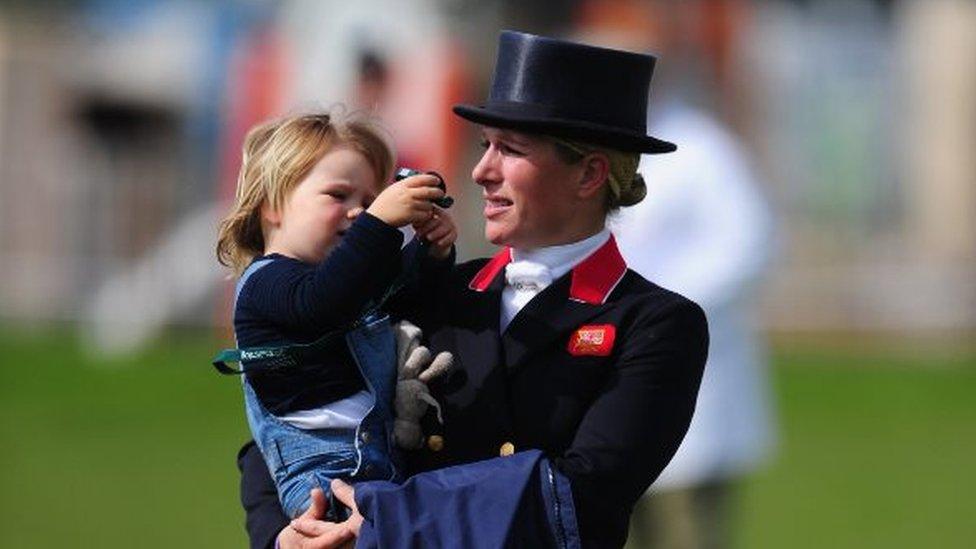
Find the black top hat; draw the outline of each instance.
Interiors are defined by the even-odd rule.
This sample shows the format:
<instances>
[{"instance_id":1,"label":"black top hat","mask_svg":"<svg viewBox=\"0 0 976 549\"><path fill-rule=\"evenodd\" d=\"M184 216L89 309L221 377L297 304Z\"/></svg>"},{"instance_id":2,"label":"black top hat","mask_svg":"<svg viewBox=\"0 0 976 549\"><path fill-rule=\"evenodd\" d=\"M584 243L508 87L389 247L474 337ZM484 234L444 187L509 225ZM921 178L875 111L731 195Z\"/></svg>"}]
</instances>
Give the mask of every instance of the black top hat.
<instances>
[{"instance_id":1,"label":"black top hat","mask_svg":"<svg viewBox=\"0 0 976 549\"><path fill-rule=\"evenodd\" d=\"M478 124L571 138L630 152L659 153L674 152L677 147L672 143L646 135L647 106L650 81L656 59L649 55L604 48L512 31L503 31L500 36L494 75L488 101L482 106L460 104L453 107L455 114Z\"/></svg>"}]
</instances>

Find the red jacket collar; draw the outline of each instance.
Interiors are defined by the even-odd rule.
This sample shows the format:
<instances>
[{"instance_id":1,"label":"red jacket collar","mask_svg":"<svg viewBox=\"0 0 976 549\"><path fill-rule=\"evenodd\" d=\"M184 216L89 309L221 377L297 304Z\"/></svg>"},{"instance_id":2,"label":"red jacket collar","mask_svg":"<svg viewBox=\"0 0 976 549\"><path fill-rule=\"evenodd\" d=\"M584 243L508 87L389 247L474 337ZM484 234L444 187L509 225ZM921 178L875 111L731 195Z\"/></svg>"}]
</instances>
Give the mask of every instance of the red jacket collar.
<instances>
[{"instance_id":1,"label":"red jacket collar","mask_svg":"<svg viewBox=\"0 0 976 549\"><path fill-rule=\"evenodd\" d=\"M485 291L496 277L512 259L512 252L510 247L505 247L495 254L491 260L481 268L469 283L469 288L473 290L481 292Z\"/></svg>"},{"instance_id":2,"label":"red jacket collar","mask_svg":"<svg viewBox=\"0 0 976 549\"><path fill-rule=\"evenodd\" d=\"M600 304L605 302L609 295L626 273L627 266L616 245L615 238L611 235L610 239L602 246L572 269L569 299L591 304ZM512 248L504 247L470 280L469 288L476 291L485 291L496 277L503 271L505 266L512 261Z\"/></svg>"}]
</instances>

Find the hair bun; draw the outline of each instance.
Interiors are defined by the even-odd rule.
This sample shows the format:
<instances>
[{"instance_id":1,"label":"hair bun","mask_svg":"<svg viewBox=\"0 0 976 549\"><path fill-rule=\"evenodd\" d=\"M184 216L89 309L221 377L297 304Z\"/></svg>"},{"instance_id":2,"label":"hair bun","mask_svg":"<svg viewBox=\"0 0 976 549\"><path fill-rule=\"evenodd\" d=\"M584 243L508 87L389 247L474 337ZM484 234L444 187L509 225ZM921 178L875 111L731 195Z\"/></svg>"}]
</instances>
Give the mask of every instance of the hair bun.
<instances>
[{"instance_id":1,"label":"hair bun","mask_svg":"<svg viewBox=\"0 0 976 549\"><path fill-rule=\"evenodd\" d=\"M631 184L627 189L622 189L619 197L618 202L621 207L626 207L634 205L640 202L646 197L647 191L646 183L641 174L635 173Z\"/></svg>"}]
</instances>

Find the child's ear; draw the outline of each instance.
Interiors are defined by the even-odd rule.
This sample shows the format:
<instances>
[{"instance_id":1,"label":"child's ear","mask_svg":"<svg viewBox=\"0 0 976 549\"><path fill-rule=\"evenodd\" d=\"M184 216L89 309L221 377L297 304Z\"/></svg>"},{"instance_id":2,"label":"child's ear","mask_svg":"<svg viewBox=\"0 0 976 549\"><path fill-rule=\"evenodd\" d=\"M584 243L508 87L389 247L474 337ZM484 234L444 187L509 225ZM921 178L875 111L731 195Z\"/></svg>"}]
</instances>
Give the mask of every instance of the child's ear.
<instances>
[{"instance_id":1,"label":"child's ear","mask_svg":"<svg viewBox=\"0 0 976 549\"><path fill-rule=\"evenodd\" d=\"M583 172L579 184L578 191L581 198L588 199L600 192L601 188L606 184L609 176L609 159L605 154L597 152L589 154L582 160L583 166Z\"/></svg>"},{"instance_id":2,"label":"child's ear","mask_svg":"<svg viewBox=\"0 0 976 549\"><path fill-rule=\"evenodd\" d=\"M265 200L262 204L260 209L262 224L268 224L272 226L278 226L281 222L281 214L279 210L272 207L269 201Z\"/></svg>"}]
</instances>

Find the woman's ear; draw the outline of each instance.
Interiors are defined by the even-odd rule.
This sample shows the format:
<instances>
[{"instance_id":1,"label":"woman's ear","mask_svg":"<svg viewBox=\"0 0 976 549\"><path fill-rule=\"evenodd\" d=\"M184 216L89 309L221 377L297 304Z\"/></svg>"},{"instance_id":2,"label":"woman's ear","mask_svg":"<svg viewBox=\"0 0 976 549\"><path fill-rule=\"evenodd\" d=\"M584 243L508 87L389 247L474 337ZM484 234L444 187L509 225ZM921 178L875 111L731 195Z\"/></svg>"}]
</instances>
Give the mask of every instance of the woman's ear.
<instances>
[{"instance_id":1,"label":"woman's ear","mask_svg":"<svg viewBox=\"0 0 976 549\"><path fill-rule=\"evenodd\" d=\"M609 176L609 159L606 154L599 152L587 154L581 161L583 165L583 170L578 189L580 198L588 199L600 193L607 181Z\"/></svg>"}]
</instances>

